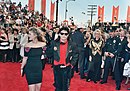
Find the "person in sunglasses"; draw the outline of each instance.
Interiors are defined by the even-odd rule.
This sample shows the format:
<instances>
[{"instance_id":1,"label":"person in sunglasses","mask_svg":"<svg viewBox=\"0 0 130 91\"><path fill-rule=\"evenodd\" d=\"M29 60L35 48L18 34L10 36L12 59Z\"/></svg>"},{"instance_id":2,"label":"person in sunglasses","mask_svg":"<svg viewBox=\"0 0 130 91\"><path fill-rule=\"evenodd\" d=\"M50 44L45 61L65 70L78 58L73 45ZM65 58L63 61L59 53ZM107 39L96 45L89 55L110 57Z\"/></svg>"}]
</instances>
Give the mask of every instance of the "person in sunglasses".
<instances>
[{"instance_id":1,"label":"person in sunglasses","mask_svg":"<svg viewBox=\"0 0 130 91\"><path fill-rule=\"evenodd\" d=\"M59 37L58 39L54 41L54 67L53 65L54 69L53 67L54 71L54 81L55 91L68 91L69 89L70 82L71 78L71 67L72 69L74 65L75 65L78 58L78 51L76 47L76 44L72 42L69 38L69 31L68 27L62 27L61 29L60 27L59 33L58 31Z\"/></svg>"}]
</instances>

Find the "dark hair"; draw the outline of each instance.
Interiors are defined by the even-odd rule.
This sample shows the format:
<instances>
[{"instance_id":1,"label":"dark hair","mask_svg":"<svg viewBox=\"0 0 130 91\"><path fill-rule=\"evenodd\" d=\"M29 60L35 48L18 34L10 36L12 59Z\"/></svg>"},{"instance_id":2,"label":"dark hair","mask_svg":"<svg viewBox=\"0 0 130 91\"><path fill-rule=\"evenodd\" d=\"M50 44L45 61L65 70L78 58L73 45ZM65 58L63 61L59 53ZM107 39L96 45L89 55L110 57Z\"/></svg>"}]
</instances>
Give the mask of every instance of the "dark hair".
<instances>
[{"instance_id":1,"label":"dark hair","mask_svg":"<svg viewBox=\"0 0 130 91\"><path fill-rule=\"evenodd\" d=\"M69 33L69 28L67 27L62 27L62 29L61 27L58 33L58 34L61 33L62 30L67 31L68 35ZM59 37L55 40L58 41L60 40L60 36L57 36ZM70 38L70 36L68 36L67 40L71 39Z\"/></svg>"},{"instance_id":2,"label":"dark hair","mask_svg":"<svg viewBox=\"0 0 130 91\"><path fill-rule=\"evenodd\" d=\"M77 31L79 31L84 28L78 28Z\"/></svg>"},{"instance_id":3,"label":"dark hair","mask_svg":"<svg viewBox=\"0 0 130 91\"><path fill-rule=\"evenodd\" d=\"M85 35L87 31L84 31L83 34Z\"/></svg>"},{"instance_id":4,"label":"dark hair","mask_svg":"<svg viewBox=\"0 0 130 91\"><path fill-rule=\"evenodd\" d=\"M57 33L59 33L63 30L67 31L69 33L70 32L68 27L64 27L60 28L59 32Z\"/></svg>"},{"instance_id":5,"label":"dark hair","mask_svg":"<svg viewBox=\"0 0 130 91\"><path fill-rule=\"evenodd\" d=\"M43 40L40 32L39 32L37 28L33 27L28 30L34 33L35 34L36 34L38 41L39 41L43 42Z\"/></svg>"},{"instance_id":6,"label":"dark hair","mask_svg":"<svg viewBox=\"0 0 130 91\"><path fill-rule=\"evenodd\" d=\"M56 26L54 27L53 28L53 29L60 28L60 26Z\"/></svg>"},{"instance_id":7,"label":"dark hair","mask_svg":"<svg viewBox=\"0 0 130 91\"><path fill-rule=\"evenodd\" d=\"M88 27L91 31L92 28L89 26Z\"/></svg>"},{"instance_id":8,"label":"dark hair","mask_svg":"<svg viewBox=\"0 0 130 91\"><path fill-rule=\"evenodd\" d=\"M42 32L46 32L46 29L42 27L41 30Z\"/></svg>"},{"instance_id":9,"label":"dark hair","mask_svg":"<svg viewBox=\"0 0 130 91\"><path fill-rule=\"evenodd\" d=\"M18 35L18 29L14 28L13 30L13 34L15 30L16 31Z\"/></svg>"}]
</instances>

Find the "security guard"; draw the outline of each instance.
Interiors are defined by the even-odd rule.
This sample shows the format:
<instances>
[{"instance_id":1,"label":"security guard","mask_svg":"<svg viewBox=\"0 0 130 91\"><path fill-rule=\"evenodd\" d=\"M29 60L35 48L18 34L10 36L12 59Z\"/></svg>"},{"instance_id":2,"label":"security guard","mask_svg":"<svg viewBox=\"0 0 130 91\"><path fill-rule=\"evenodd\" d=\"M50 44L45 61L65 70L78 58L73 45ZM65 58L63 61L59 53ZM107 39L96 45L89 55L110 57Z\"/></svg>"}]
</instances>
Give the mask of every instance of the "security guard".
<instances>
[{"instance_id":1,"label":"security guard","mask_svg":"<svg viewBox=\"0 0 130 91\"><path fill-rule=\"evenodd\" d=\"M104 55L106 56L104 68L104 72L103 79L100 83L102 84L107 83L108 76L109 72L109 68L111 67L114 73L114 75L116 83L116 90L120 90L121 83L120 72L119 65L118 56L121 50L121 46L120 39L119 38L114 36L114 30L110 29L112 30L109 30L109 32L110 38L107 39L104 49Z\"/></svg>"}]
</instances>

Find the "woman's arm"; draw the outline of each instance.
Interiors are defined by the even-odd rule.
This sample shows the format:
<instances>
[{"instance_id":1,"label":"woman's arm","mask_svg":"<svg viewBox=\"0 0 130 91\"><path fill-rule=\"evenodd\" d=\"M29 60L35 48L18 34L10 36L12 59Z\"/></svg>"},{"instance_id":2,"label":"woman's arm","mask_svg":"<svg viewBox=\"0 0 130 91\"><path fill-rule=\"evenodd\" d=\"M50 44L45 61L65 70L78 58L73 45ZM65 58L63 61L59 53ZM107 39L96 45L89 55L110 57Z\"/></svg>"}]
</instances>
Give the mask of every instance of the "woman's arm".
<instances>
[{"instance_id":1,"label":"woman's arm","mask_svg":"<svg viewBox=\"0 0 130 91\"><path fill-rule=\"evenodd\" d=\"M22 70L26 64L27 60L27 57L23 57L21 68Z\"/></svg>"},{"instance_id":2,"label":"woman's arm","mask_svg":"<svg viewBox=\"0 0 130 91\"><path fill-rule=\"evenodd\" d=\"M25 66L27 61L27 57L23 57L23 60L21 66L21 76L23 76L23 70Z\"/></svg>"}]
</instances>

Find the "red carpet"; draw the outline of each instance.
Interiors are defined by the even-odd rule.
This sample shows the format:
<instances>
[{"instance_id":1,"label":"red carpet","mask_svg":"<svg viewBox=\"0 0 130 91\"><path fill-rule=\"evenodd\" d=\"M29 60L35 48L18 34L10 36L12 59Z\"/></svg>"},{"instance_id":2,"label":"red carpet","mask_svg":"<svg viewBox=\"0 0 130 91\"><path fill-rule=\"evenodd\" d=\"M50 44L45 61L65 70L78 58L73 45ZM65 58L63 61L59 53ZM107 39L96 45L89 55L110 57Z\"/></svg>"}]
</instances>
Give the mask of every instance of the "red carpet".
<instances>
[{"instance_id":1,"label":"red carpet","mask_svg":"<svg viewBox=\"0 0 130 91\"><path fill-rule=\"evenodd\" d=\"M28 87L27 89L27 83L25 77L21 77L20 74L20 64L16 63L0 63L0 91L27 91ZM70 91L115 91L115 83L110 77L107 84L102 84L104 85L98 84L100 83L95 84L92 82L87 82L84 80L80 80L79 76L80 75L76 74L75 75L71 82ZM40 91L54 91L54 88L52 84L53 84L53 72L50 65L46 65L46 67L44 71L43 72L43 79L42 90ZM128 91L126 90L129 86L130 88L130 82L129 85L124 85L124 81L122 84L122 87L120 91Z\"/></svg>"}]
</instances>

